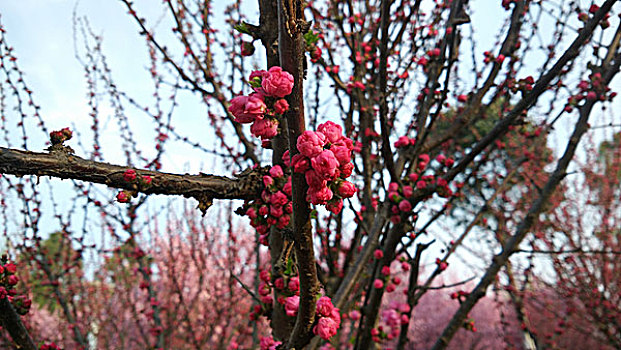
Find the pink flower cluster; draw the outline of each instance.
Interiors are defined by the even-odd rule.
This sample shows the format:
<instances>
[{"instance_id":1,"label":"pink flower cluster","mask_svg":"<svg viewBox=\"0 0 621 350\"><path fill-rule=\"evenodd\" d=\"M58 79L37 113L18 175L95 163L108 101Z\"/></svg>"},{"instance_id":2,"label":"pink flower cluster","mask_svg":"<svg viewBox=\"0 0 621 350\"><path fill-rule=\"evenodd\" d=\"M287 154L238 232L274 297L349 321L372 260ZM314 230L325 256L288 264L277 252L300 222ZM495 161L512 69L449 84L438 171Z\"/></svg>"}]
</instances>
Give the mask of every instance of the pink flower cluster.
<instances>
[{"instance_id":1,"label":"pink flower cluster","mask_svg":"<svg viewBox=\"0 0 621 350\"><path fill-rule=\"evenodd\" d=\"M274 340L272 336L268 336L270 337L262 337L260 340L260 350L273 350L277 349L278 346L282 344L282 342L278 341L278 342Z\"/></svg>"},{"instance_id":2,"label":"pink flower cluster","mask_svg":"<svg viewBox=\"0 0 621 350\"><path fill-rule=\"evenodd\" d=\"M353 141L342 135L342 127L329 121L319 125L318 131L306 131L299 136L297 142L297 148L300 153L293 156L290 163L296 173L304 173L308 186L307 199L310 203L326 205L326 208L336 214L342 210L343 204L343 198L350 198L355 194L356 188L352 183L345 180L351 175L354 166L351 160L351 153L353 149Z\"/></svg>"},{"instance_id":3,"label":"pink flower cluster","mask_svg":"<svg viewBox=\"0 0 621 350\"><path fill-rule=\"evenodd\" d=\"M340 326L341 320L339 309L334 307L329 297L324 296L317 301L316 312L318 318L316 326L313 329L313 333L321 337L322 339L327 340L336 334Z\"/></svg>"},{"instance_id":4,"label":"pink flower cluster","mask_svg":"<svg viewBox=\"0 0 621 350\"><path fill-rule=\"evenodd\" d=\"M571 112L575 106L577 106L582 100L591 101L599 100L602 101L611 101L618 94L615 92L611 92L611 88L605 84L600 72L589 74L589 80L583 80L578 84L579 92L569 97L565 110L567 112Z\"/></svg>"},{"instance_id":5,"label":"pink flower cluster","mask_svg":"<svg viewBox=\"0 0 621 350\"><path fill-rule=\"evenodd\" d=\"M406 147L410 145L414 145L415 144L415 140L414 138L410 138L407 136L402 136L398 138L398 140L394 143L394 147L397 148L402 148Z\"/></svg>"},{"instance_id":6,"label":"pink flower cluster","mask_svg":"<svg viewBox=\"0 0 621 350\"><path fill-rule=\"evenodd\" d=\"M247 124L251 124L251 133L255 136L267 141L277 135L279 122L277 116L286 112L289 108L287 101L282 98L291 93L294 83L294 79L292 75L285 71L283 71L281 67L275 66L266 71L262 70L252 72L250 76L250 84L256 91L248 96L238 96L232 99L230 103L229 110L237 122Z\"/></svg>"},{"instance_id":7,"label":"pink flower cluster","mask_svg":"<svg viewBox=\"0 0 621 350\"><path fill-rule=\"evenodd\" d=\"M407 314L410 310L410 306L406 303L402 303L395 301L391 301L387 308L381 312L380 323L377 329L373 329L371 333L374 341L379 343L383 338L389 341L398 337L400 332L401 325L409 323L409 317Z\"/></svg>"},{"instance_id":8,"label":"pink flower cluster","mask_svg":"<svg viewBox=\"0 0 621 350\"><path fill-rule=\"evenodd\" d=\"M244 203L245 213L250 219L250 223L260 234L260 242L267 246L267 240L269 232L269 227L275 225L281 229L288 225L290 221L292 212L291 193L291 177L285 175L281 166L275 165L269 171L269 175L263 176L264 189L260 197L250 202Z\"/></svg>"},{"instance_id":9,"label":"pink flower cluster","mask_svg":"<svg viewBox=\"0 0 621 350\"><path fill-rule=\"evenodd\" d=\"M0 300L7 298L14 308L17 313L21 315L25 315L29 312L32 301L25 295L19 295L17 291L14 288L20 280L16 274L17 268L15 264L8 262L7 256L3 254L0 264Z\"/></svg>"},{"instance_id":10,"label":"pink flower cluster","mask_svg":"<svg viewBox=\"0 0 621 350\"><path fill-rule=\"evenodd\" d=\"M415 189L422 190L430 186L435 184L438 195L445 198L450 197L453 193L448 183L444 178L431 175L421 175L418 173L410 173L407 178L403 180L403 185L401 188L398 183L393 182L389 184L388 193L388 198L393 204L391 208L392 215L390 220L394 223L400 222L402 218L406 218L412 214L413 208L410 201L414 193ZM441 154L435 158L442 168L449 168L453 166L454 160ZM430 162L430 157L426 154L420 154L417 168L421 173L425 170ZM417 217L414 214L414 219Z\"/></svg>"},{"instance_id":11,"label":"pink flower cluster","mask_svg":"<svg viewBox=\"0 0 621 350\"><path fill-rule=\"evenodd\" d=\"M255 305L250 314L250 320L257 320L260 315L267 315L266 311L270 310L274 301L272 295L272 288L275 288L279 295L277 300L279 304L284 305L287 315L296 317L299 304L299 276L287 275L277 278L272 284L271 275L269 271L269 266L265 269L261 270L259 276L261 281L259 284L259 292L260 300L263 305Z\"/></svg>"}]
</instances>

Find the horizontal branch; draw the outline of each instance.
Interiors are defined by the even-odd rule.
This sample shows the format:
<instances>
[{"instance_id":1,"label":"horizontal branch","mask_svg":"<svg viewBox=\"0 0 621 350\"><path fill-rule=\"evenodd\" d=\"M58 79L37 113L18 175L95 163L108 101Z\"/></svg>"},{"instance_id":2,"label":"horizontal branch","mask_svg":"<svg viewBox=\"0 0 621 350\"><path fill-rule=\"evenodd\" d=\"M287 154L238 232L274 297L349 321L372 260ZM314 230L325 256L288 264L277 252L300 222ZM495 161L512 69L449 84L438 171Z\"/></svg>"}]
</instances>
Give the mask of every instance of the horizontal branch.
<instances>
[{"instance_id":1,"label":"horizontal branch","mask_svg":"<svg viewBox=\"0 0 621 350\"><path fill-rule=\"evenodd\" d=\"M179 195L190 198L195 198L202 204L210 205L212 199L252 199L258 196L262 188L261 169L245 171L236 178L202 174L194 175L186 174L182 175L146 170L140 170L125 166L121 166L84 159L71 154L68 148L57 145L50 148L50 152L42 153L18 150L0 147L0 174L47 176L65 179L81 180L86 182L102 184L115 188L150 194ZM130 169L135 169L137 176L149 176L153 180L149 186L140 186L133 182L125 181L123 174Z\"/></svg>"}]
</instances>

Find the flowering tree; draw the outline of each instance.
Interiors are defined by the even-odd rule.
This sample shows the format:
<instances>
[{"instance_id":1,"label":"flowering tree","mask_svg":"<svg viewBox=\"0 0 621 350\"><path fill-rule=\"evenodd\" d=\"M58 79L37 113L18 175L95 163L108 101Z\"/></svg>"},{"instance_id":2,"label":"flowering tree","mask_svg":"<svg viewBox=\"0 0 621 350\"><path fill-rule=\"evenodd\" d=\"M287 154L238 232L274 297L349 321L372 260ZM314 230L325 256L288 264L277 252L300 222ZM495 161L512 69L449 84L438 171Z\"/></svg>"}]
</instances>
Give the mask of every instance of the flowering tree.
<instances>
[{"instance_id":1,"label":"flowering tree","mask_svg":"<svg viewBox=\"0 0 621 350\"><path fill-rule=\"evenodd\" d=\"M0 308L6 341L26 349L37 349L36 341L51 340L39 348L75 347L174 348L249 348L269 349L410 347L423 344L434 349L446 349L458 330L477 331L475 305L484 299L490 286L507 291L496 298L514 306L510 314L500 307L479 315L487 319L511 318L515 347L532 348L533 338L524 297L530 269L520 269L523 241L554 246L563 241L534 234L550 215L562 213L564 178L597 106L610 106L616 94L609 87L621 64L619 10L615 0L586 5L515 0L503 0L499 11L507 20L489 50L478 52L475 14L481 5L466 1L258 1L258 14L249 15L239 0L218 13L209 1L165 0L162 5L175 40L170 46L133 1L120 0L148 46L154 92L150 107L116 86L98 37L84 20L76 19L75 26L83 35L84 52L77 53L87 79L91 132L66 128L50 132L3 30L0 45L2 130L5 147L0 147L4 232L14 263L4 256L0 271ZM225 175L169 173L164 156L174 143L216 158ZM196 141L184 133L178 115L180 96L197 98L208 114L193 125L208 124L212 139ZM422 339L419 332L434 321L420 316L428 290L444 290L455 309ZM22 322L16 312L26 313L31 305L27 291L28 281L35 298L51 301L37 303L32 313L56 320L68 333L47 335L35 322ZM60 212L53 186L44 192L37 178L43 176L71 180L72 201L66 213ZM197 213L172 206L149 210L157 194L186 197L198 202ZM101 122L102 95L106 97L118 130L109 146ZM546 146L547 135L561 124L572 126L556 157ZM153 126L153 140L139 143L131 116L135 112ZM606 261L602 280L591 287L606 299L611 292L599 284L619 284ZM596 325L611 346L618 345L614 324ZM50 140L46 152L31 151L36 132ZM446 285L437 278L449 269L468 276ZM565 262L554 260L560 284L583 277L558 270ZM612 201L618 181L596 195L605 203ZM247 218L255 233L242 230L231 212ZM480 266L459 268L456 258L468 260L475 255ZM57 233L44 241L46 220L58 226ZM596 305L608 310L618 308L617 296ZM611 157L605 168L618 174L618 158ZM218 225L207 225L203 216L216 212ZM476 279L475 287L448 292L471 279ZM606 216L602 229L608 234L616 227ZM123 157L103 156L115 144ZM235 210L230 204L213 200L244 200ZM520 287L516 281L518 270L526 276ZM18 224L12 219L16 211L25 219ZM544 31L538 22L554 19ZM78 132L78 152L70 147ZM224 16L230 27L215 25ZM593 318L599 322L604 311L595 311ZM112 195L100 185L115 189ZM471 239L473 232L484 239Z\"/></svg>"}]
</instances>

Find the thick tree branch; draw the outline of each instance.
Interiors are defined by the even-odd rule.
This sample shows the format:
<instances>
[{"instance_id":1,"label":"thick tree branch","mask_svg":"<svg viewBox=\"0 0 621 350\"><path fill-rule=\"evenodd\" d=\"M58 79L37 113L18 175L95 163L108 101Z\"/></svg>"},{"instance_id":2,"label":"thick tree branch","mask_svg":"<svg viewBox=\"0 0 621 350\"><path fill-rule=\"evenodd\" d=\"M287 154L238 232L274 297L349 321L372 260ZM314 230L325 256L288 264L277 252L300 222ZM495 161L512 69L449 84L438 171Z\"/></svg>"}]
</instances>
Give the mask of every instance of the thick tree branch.
<instances>
[{"instance_id":1,"label":"thick tree branch","mask_svg":"<svg viewBox=\"0 0 621 350\"><path fill-rule=\"evenodd\" d=\"M292 180L293 229L300 284L300 301L296 323L287 343L287 348L302 349L314 337L311 330L315 319L315 308L316 298L320 290L313 246L312 227L310 219L310 206L306 199L307 185L304 175L299 173L293 173ZM281 66L284 70L292 74L294 78L294 85L292 93L287 98L290 108L286 115L288 126L290 157L298 153L296 144L298 136L305 130L303 91L303 83L305 71L305 41L303 37L304 31L308 29L308 24L304 19L304 10L305 4L299 0L278 0L278 16L279 30L278 41Z\"/></svg>"},{"instance_id":2,"label":"thick tree branch","mask_svg":"<svg viewBox=\"0 0 621 350\"><path fill-rule=\"evenodd\" d=\"M20 317L16 312L6 297L1 299L0 300L0 325L6 329L11 336L17 349L32 350L38 349L21 321Z\"/></svg>"},{"instance_id":3,"label":"thick tree branch","mask_svg":"<svg viewBox=\"0 0 621 350\"><path fill-rule=\"evenodd\" d=\"M65 149L54 149L48 153L42 153L18 150L0 147L0 173L21 176L27 175L46 176L104 184L110 187L136 191L147 194L181 195L185 197L198 199L201 203L209 204L213 199L249 199L256 198L261 190L261 170L255 170L242 174L237 178L203 174L195 175L182 175L146 170L136 170L137 176L149 176L153 179L151 185L147 187L141 187L136 184L124 180L123 175L125 171L134 168L87 160L71 154Z\"/></svg>"}]
</instances>

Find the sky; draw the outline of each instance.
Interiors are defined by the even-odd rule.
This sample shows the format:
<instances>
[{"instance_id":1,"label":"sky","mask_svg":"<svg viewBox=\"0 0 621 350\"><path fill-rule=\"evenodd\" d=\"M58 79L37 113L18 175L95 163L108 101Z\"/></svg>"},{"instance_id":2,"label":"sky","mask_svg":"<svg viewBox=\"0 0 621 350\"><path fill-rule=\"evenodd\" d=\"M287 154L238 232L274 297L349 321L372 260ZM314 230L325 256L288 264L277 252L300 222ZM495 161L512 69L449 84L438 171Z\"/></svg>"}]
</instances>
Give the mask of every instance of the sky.
<instances>
[{"instance_id":1,"label":"sky","mask_svg":"<svg viewBox=\"0 0 621 350\"><path fill-rule=\"evenodd\" d=\"M21 68L26 74L26 80L35 93L35 100L42 108L42 113L51 131L70 125L83 132L87 140L91 121L86 100L86 83L83 70L75 57L74 27L72 18L75 10L79 18L87 18L94 32L103 37L103 48L116 83L121 89L140 99L148 100L153 92L148 70L148 53L143 38L139 36L137 26L128 15L124 4L117 0L106 1L96 0L0 0L0 19L7 32L7 39L15 49ZM501 10L498 1L481 0L470 2L474 10L471 14L473 23L482 24L478 28L477 50L483 51L493 47L497 30L502 24L502 16L493 15ZM170 148L164 161L163 170L173 172L195 172L207 168L219 172L216 162L202 158L205 154L196 154L185 146ZM214 141L206 127L194 124L193 118L177 118L177 126L184 129L185 133L211 147L210 141ZM176 114L192 116L205 113L205 108L193 96L181 96L182 105ZM135 0L136 6L142 6L148 19L159 18L158 6L150 6L154 0ZM113 139L103 139L107 159L115 159L122 156ZM116 127L112 118L104 116L113 112L102 105L103 122L113 133ZM139 137L153 141L152 130L142 130L138 124L133 126ZM553 141L562 144L566 136L561 125ZM79 35L77 41L79 53L85 57ZM41 150L45 140L41 139L32 149ZM614 118L610 110L604 114L604 121ZM164 29L172 25L164 20L158 26ZM140 118L131 118L131 123L139 123ZM533 65L538 64L536 57L531 57ZM619 88L619 78L614 85ZM71 190L69 184L61 185ZM216 7L223 2L215 1ZM136 112L130 110L132 117Z\"/></svg>"}]
</instances>

